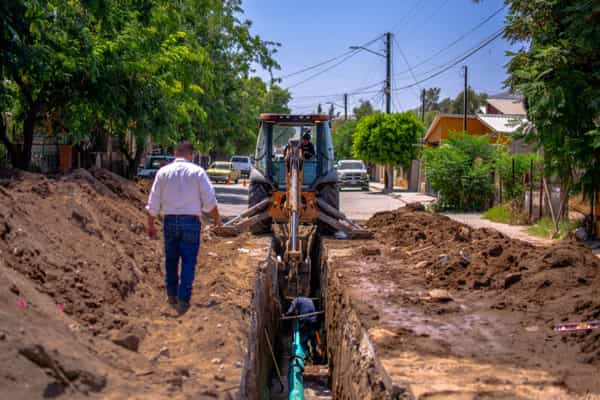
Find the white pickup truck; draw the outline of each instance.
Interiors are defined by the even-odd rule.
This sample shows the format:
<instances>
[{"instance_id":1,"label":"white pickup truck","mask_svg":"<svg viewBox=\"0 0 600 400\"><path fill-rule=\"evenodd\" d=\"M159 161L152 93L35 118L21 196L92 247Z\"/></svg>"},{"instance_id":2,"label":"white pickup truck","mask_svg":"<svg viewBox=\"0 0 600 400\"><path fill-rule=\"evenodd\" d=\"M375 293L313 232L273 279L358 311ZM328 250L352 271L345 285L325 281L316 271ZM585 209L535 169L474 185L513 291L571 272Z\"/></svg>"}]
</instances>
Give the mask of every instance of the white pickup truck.
<instances>
[{"instance_id":1,"label":"white pickup truck","mask_svg":"<svg viewBox=\"0 0 600 400\"><path fill-rule=\"evenodd\" d=\"M241 177L244 178L249 178L250 173L252 166L252 161L251 157L245 156L239 156L235 155L230 158L230 162L233 164L233 169L240 171Z\"/></svg>"}]
</instances>

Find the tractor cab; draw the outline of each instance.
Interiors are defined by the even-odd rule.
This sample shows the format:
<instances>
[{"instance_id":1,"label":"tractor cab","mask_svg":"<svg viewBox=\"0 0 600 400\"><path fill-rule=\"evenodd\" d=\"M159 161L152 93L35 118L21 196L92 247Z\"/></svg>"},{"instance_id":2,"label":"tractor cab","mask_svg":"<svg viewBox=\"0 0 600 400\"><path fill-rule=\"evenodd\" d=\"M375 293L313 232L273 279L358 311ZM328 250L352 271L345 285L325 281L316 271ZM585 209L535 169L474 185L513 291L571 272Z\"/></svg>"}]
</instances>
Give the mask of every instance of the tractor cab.
<instances>
[{"instance_id":1,"label":"tractor cab","mask_svg":"<svg viewBox=\"0 0 600 400\"><path fill-rule=\"evenodd\" d=\"M302 191L316 191L318 186L328 183L336 184L337 178L335 168L333 147L328 116L323 115L260 114L260 125L255 156L255 170L250 183L267 183L276 191L286 191L286 169L285 152L291 141L301 142L303 137L308 134L316 152L313 157L304 157L303 164Z\"/></svg>"}]
</instances>

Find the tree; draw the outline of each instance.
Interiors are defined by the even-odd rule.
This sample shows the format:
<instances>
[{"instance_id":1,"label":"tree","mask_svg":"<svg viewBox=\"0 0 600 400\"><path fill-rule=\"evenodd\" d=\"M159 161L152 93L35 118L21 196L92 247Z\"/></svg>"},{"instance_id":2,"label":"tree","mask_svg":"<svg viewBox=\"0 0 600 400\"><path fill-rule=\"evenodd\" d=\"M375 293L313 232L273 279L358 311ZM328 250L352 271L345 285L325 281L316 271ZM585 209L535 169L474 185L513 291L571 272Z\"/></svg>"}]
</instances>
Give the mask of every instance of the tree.
<instances>
[{"instance_id":1,"label":"tree","mask_svg":"<svg viewBox=\"0 0 600 400\"><path fill-rule=\"evenodd\" d=\"M354 120L349 120L347 121L340 121L334 124L332 130L332 138L336 159L349 159L353 158L352 150L353 140L353 136L358 122Z\"/></svg>"},{"instance_id":2,"label":"tree","mask_svg":"<svg viewBox=\"0 0 600 400\"><path fill-rule=\"evenodd\" d=\"M511 0L505 36L515 43L529 43L518 51L510 54L512 58L508 65L509 77L505 83L513 89L519 90L524 96L530 125L524 132L529 140L543 148L545 172L546 176L554 174L560 178L561 198L559 210L552 211L556 236L559 230L559 221L567 214L568 194L573 186L578 186L590 197L600 189L600 69L597 64L600 51L600 15L595 1L539 0Z\"/></svg>"},{"instance_id":3,"label":"tree","mask_svg":"<svg viewBox=\"0 0 600 400\"><path fill-rule=\"evenodd\" d=\"M2 51L0 59L0 98L3 114L0 120L0 141L5 147L14 167L24 169L29 167L35 128L42 122L51 129L56 129L59 133L65 129L65 114L76 99L78 90L87 89L89 82L95 79L95 69L88 66L95 66L95 59L90 42L90 34L85 25L90 21L83 6L76 2L57 1L55 6L42 2L8 1L0 5L0 47ZM11 114L13 133L12 137L8 134L9 124L7 110ZM22 147L16 144L22 139ZM6 109L7 105L12 105L12 109Z\"/></svg>"},{"instance_id":4,"label":"tree","mask_svg":"<svg viewBox=\"0 0 600 400\"><path fill-rule=\"evenodd\" d=\"M353 153L355 157L387 166L386 190L393 190L393 167L398 165L407 167L416 156L418 140L424 131L424 127L414 113L408 111L403 113L389 114L384 114L380 112L376 112L359 120L353 138Z\"/></svg>"},{"instance_id":5,"label":"tree","mask_svg":"<svg viewBox=\"0 0 600 400\"><path fill-rule=\"evenodd\" d=\"M335 116L335 108L333 103L331 103L329 108L328 113L330 120L334 120L333 119Z\"/></svg>"},{"instance_id":6,"label":"tree","mask_svg":"<svg viewBox=\"0 0 600 400\"><path fill-rule=\"evenodd\" d=\"M358 106L353 108L353 113L357 121L358 120L359 120L366 116L373 114L374 110L373 106L371 104L369 100L365 101L361 99Z\"/></svg>"},{"instance_id":7,"label":"tree","mask_svg":"<svg viewBox=\"0 0 600 400\"><path fill-rule=\"evenodd\" d=\"M486 100L488 96L486 93L477 93L472 89L468 87L467 110L467 114L476 114L479 110L482 105L485 105ZM453 103L452 113L457 114L463 114L464 110L464 91L461 91L454 100Z\"/></svg>"},{"instance_id":8,"label":"tree","mask_svg":"<svg viewBox=\"0 0 600 400\"><path fill-rule=\"evenodd\" d=\"M434 88L425 89L424 103L425 105L425 111L433 111L439 109L439 105L438 105L440 94L441 89L438 87L432 87Z\"/></svg>"},{"instance_id":9,"label":"tree","mask_svg":"<svg viewBox=\"0 0 600 400\"><path fill-rule=\"evenodd\" d=\"M424 167L428 182L438 194L438 208L443 209L466 211L479 211L485 209L489 204L494 192L494 183L491 177L491 173L495 166L498 155L496 148L490 144L487 136L477 136L460 133L453 134L438 147L425 148L423 155Z\"/></svg>"}]
</instances>

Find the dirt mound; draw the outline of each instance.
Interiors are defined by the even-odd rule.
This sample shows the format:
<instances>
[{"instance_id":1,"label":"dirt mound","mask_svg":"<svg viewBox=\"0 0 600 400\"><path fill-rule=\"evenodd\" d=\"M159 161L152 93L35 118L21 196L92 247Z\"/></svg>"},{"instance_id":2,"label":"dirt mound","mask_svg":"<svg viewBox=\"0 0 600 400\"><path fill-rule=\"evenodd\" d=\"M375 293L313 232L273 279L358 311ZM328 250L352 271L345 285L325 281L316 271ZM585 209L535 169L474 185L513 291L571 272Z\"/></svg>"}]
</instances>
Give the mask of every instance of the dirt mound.
<instances>
[{"instance_id":1,"label":"dirt mound","mask_svg":"<svg viewBox=\"0 0 600 400\"><path fill-rule=\"evenodd\" d=\"M162 242L149 240L145 233L146 214L144 210L149 182L133 183L102 169L76 170L72 175L54 179L34 174L19 174L0 183L0 308L3 312L0 327L0 398L29 399L68 394L72 399L96 393L102 398L187 398L192 395L226 397L240 376L249 321L249 309L254 282L256 265L246 261L255 253L244 255L235 250L250 246L248 238L238 238L225 241L204 235L192 310L178 319L165 304ZM240 275L227 273L233 267ZM211 363L213 357L223 361Z\"/></svg>"},{"instance_id":2,"label":"dirt mound","mask_svg":"<svg viewBox=\"0 0 600 400\"><path fill-rule=\"evenodd\" d=\"M440 215L406 209L390 212L378 213L367 222L368 227L375 232L376 239L387 246L389 256L403 259L403 264L422 271L430 288L442 288L454 293L478 291L494 300L493 308L499 310L528 312L544 319L549 328L554 324L567 321L592 320L600 318L600 261L586 248L574 242L561 242L551 247L539 247L517 240L512 239L492 229L473 229ZM563 336L563 340L579 345L586 361L600 365L600 332L593 331ZM389 270L387 276L393 280L397 271Z\"/></svg>"}]
</instances>

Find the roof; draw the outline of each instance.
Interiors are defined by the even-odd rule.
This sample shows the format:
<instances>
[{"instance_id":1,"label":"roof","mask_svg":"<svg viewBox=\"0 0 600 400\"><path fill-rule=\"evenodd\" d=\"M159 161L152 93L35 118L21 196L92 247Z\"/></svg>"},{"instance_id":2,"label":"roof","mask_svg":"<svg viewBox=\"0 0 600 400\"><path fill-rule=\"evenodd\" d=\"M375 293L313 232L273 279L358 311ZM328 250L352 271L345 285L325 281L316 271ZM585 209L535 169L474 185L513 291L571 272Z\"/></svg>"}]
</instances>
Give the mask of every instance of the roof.
<instances>
[{"instance_id":1,"label":"roof","mask_svg":"<svg viewBox=\"0 0 600 400\"><path fill-rule=\"evenodd\" d=\"M490 114L479 114L477 116L479 120L495 132L500 133L511 134L515 132L527 120L523 115Z\"/></svg>"},{"instance_id":2,"label":"roof","mask_svg":"<svg viewBox=\"0 0 600 400\"><path fill-rule=\"evenodd\" d=\"M440 119L445 118L463 119L465 115L461 114L437 114L432 122L429 127L423 139L424 142L427 142L430 136L434 130ZM467 119L477 119L476 115L469 114L468 116L467 114Z\"/></svg>"},{"instance_id":3,"label":"roof","mask_svg":"<svg viewBox=\"0 0 600 400\"><path fill-rule=\"evenodd\" d=\"M524 107L523 102L520 98L487 98L487 103L492 106L496 109L503 114L512 115L526 115L526 111Z\"/></svg>"},{"instance_id":4,"label":"roof","mask_svg":"<svg viewBox=\"0 0 600 400\"><path fill-rule=\"evenodd\" d=\"M523 96L520 94L512 92L509 90L495 94L490 95L489 94L488 99L502 99L523 100Z\"/></svg>"}]
</instances>

